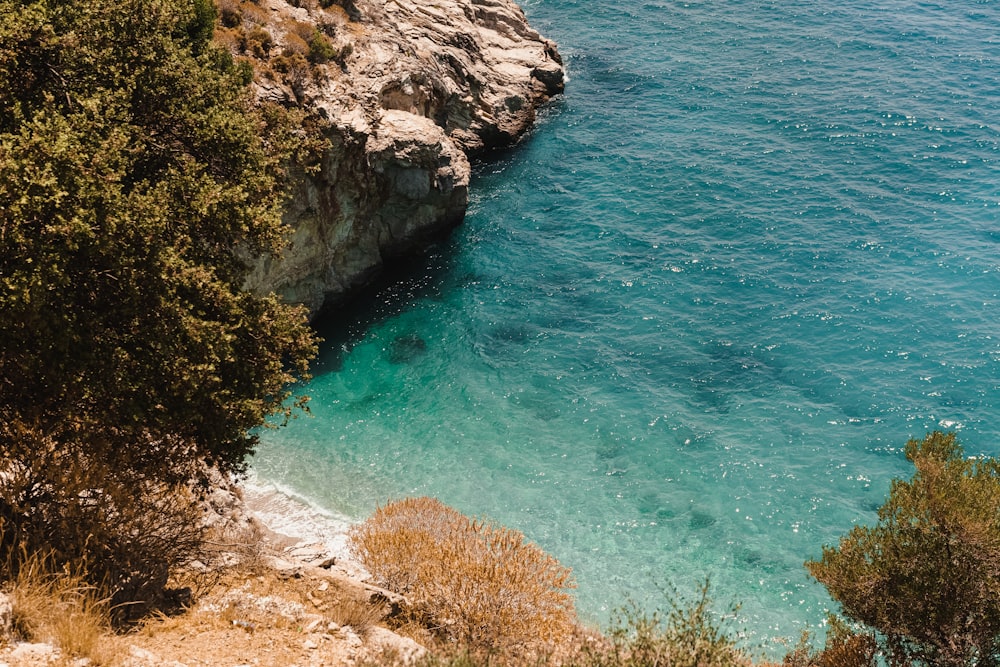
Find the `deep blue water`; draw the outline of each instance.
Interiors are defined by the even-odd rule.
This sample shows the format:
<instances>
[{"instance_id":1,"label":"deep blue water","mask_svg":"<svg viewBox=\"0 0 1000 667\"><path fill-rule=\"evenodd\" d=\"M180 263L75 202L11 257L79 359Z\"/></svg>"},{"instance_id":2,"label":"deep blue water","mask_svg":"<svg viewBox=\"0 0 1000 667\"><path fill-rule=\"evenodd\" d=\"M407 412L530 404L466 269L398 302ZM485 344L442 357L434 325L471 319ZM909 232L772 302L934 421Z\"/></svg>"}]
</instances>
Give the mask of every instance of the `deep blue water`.
<instances>
[{"instance_id":1,"label":"deep blue water","mask_svg":"<svg viewBox=\"0 0 1000 667\"><path fill-rule=\"evenodd\" d=\"M553 104L530 139L477 172L465 225L364 302L321 323L327 341L310 388L313 416L266 435L256 470L333 513L360 519L386 499L422 493L520 529L576 571L580 612L598 622L627 597L655 605L655 584L673 584L684 594L709 575L716 600L743 603L737 624L754 644L820 624L831 601L801 565L857 522L872 523L894 477L910 477L902 445L932 429L957 430L968 454L1000 454L1000 7L995 1L899 2L849 0L653 2L534 0L525 7L535 26L559 43L571 78L564 98Z\"/></svg>"}]
</instances>

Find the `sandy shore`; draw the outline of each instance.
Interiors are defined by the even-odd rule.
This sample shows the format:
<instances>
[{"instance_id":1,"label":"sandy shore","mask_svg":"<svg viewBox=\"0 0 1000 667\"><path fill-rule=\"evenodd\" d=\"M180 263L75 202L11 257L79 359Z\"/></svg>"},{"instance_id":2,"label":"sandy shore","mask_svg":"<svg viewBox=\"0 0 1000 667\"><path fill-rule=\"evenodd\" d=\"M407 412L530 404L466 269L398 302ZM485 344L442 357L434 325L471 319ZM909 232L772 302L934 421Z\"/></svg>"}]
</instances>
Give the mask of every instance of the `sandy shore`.
<instances>
[{"instance_id":1,"label":"sandy shore","mask_svg":"<svg viewBox=\"0 0 1000 667\"><path fill-rule=\"evenodd\" d=\"M326 512L291 492L252 475L247 479L237 483L242 499L243 509L265 529L265 538L274 551L286 556L291 560L317 566L335 561L338 569L356 578L360 582L368 579L368 574L350 553L348 533L354 522L345 517Z\"/></svg>"}]
</instances>

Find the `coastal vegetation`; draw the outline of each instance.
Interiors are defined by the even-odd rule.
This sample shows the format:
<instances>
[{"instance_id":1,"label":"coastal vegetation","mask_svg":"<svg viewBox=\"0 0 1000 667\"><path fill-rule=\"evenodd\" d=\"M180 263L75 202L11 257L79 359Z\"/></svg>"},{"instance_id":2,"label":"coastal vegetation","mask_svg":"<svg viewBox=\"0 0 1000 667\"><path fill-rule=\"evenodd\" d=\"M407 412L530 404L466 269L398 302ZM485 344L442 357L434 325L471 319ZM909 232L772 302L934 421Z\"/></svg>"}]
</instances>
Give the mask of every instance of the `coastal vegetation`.
<instances>
[{"instance_id":1,"label":"coastal vegetation","mask_svg":"<svg viewBox=\"0 0 1000 667\"><path fill-rule=\"evenodd\" d=\"M304 377L316 344L303 311L272 296L243 290L249 257L280 250L285 176L299 145L298 131L282 109L257 104L249 93L250 71L212 41L216 12L210 0L78 0L56 3L39 0L1 0L0 5L0 347L0 559L13 577L31 554L46 553L55 567L71 564L106 591L116 616L130 617L163 591L169 568L196 557L201 541L197 482L205 482L208 469L238 474L259 440L253 429L273 415L289 415L301 401L290 400L294 380Z\"/></svg>"},{"instance_id":2,"label":"coastal vegetation","mask_svg":"<svg viewBox=\"0 0 1000 667\"><path fill-rule=\"evenodd\" d=\"M1000 462L993 458L967 459L953 434L934 432L922 440L912 439L906 444L905 453L917 470L910 481L895 480L875 526L855 526L836 546L824 547L821 560L806 563L810 573L824 585L849 619L868 627L866 645L878 644L878 652L892 665L914 665L991 667L1000 664Z\"/></svg>"},{"instance_id":3,"label":"coastal vegetation","mask_svg":"<svg viewBox=\"0 0 1000 667\"><path fill-rule=\"evenodd\" d=\"M548 647L564 644L573 634L577 624L570 589L574 587L570 570L515 530L472 519L434 499L424 497L401 500L378 508L370 518L352 530L351 540L358 557L379 584L409 599L408 619L429 629L436 638L478 653L534 654Z\"/></svg>"},{"instance_id":4,"label":"coastal vegetation","mask_svg":"<svg viewBox=\"0 0 1000 667\"><path fill-rule=\"evenodd\" d=\"M0 0L0 420L0 577L13 602L13 630L25 637L54 639L68 654L89 656L94 664L114 664L122 658L107 638L112 628L137 619L165 597L171 574L207 554L200 499L213 471L240 474L259 440L254 429L305 405L293 392L317 347L304 312L270 295L244 291L249 257L280 252L285 181L290 166L310 163L309 142L294 112L250 99L251 68L212 41L217 12L210 0ZM382 586L407 598L393 618L382 604L321 598L300 582L300 600L326 613L324 627L387 624L433 647L426 664L558 664L600 667L661 665L730 667L753 662L713 612L706 582L692 602L670 597L664 613L626 607L604 634L581 628L574 614L570 571L515 530L469 518L431 498L387 504L352 532L357 553ZM999 665L1000 649L1000 461L966 458L953 435L934 433L905 447L916 471L911 481L896 480L874 526L859 526L806 567L841 606L821 651L803 643L782 660L786 667ZM269 57L272 37L258 26L259 6L234 0L222 4L227 35L250 57ZM273 63L277 70L344 59L347 52L314 26L291 26L293 48ZM233 615L221 627L243 633L251 622ZM265 579L256 569L240 577ZM279 628L295 637L294 622Z\"/></svg>"},{"instance_id":5,"label":"coastal vegetation","mask_svg":"<svg viewBox=\"0 0 1000 667\"><path fill-rule=\"evenodd\" d=\"M834 546L824 547L821 559L805 563L810 573L827 588L844 615L831 615L823 648L813 650L807 636L781 660L784 667L874 667L885 664L902 667L991 667L1000 664L1000 462L993 458L967 459L954 434L935 432L906 443L905 453L916 469L911 480L895 480L875 526L856 526ZM461 664L518 664L523 655L512 649L542 635L543 621L517 624L532 609L552 609L548 595L561 592L569 580L550 561L509 557L491 563L481 555L503 552L489 549L493 527L469 519L426 497L389 504L353 532L359 557L386 586L419 600L419 608L436 610L422 619L426 627L442 632L461 649ZM566 664L596 667L624 665L725 666L751 664L751 657L722 627L720 617L711 609L707 581L694 602L678 602L677 596L668 596L667 613L645 611L632 606L621 609L607 633L595 642L572 632L553 633L547 647ZM478 616L462 615L462 605L485 593L500 616L513 611L505 638L498 626L486 641L475 633L492 627ZM515 549L537 550L515 533ZM498 651L503 657L482 661ZM520 607L504 604L518 599Z\"/></svg>"}]
</instances>

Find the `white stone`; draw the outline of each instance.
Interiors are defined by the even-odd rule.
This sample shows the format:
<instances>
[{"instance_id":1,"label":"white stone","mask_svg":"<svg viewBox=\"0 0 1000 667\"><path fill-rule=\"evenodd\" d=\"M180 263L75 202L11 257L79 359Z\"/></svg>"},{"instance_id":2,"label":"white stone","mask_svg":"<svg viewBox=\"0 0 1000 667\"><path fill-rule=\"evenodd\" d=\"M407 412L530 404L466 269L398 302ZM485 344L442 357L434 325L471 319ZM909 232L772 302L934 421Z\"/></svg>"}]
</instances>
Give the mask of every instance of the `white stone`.
<instances>
[{"instance_id":1,"label":"white stone","mask_svg":"<svg viewBox=\"0 0 1000 667\"><path fill-rule=\"evenodd\" d=\"M9 656L14 664L46 665L58 659L60 655L60 651L56 647L43 643L19 643L10 651Z\"/></svg>"},{"instance_id":2,"label":"white stone","mask_svg":"<svg viewBox=\"0 0 1000 667\"><path fill-rule=\"evenodd\" d=\"M426 648L410 638L403 637L385 628L374 626L367 631L368 653L376 654L380 652L393 654L405 665L413 664L422 658L427 652Z\"/></svg>"},{"instance_id":3,"label":"white stone","mask_svg":"<svg viewBox=\"0 0 1000 667\"><path fill-rule=\"evenodd\" d=\"M12 632L13 622L13 606L10 597L0 591L0 644L2 644L4 639L10 636Z\"/></svg>"}]
</instances>

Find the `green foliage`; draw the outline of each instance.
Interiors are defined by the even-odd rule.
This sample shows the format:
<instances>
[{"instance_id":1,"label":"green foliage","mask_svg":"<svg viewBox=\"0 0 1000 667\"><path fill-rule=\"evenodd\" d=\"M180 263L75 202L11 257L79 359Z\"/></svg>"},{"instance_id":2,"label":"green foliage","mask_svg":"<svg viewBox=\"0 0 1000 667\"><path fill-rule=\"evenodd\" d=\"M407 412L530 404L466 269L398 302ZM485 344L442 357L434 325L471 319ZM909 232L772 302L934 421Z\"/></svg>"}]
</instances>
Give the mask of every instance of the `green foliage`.
<instances>
[{"instance_id":1,"label":"green foliage","mask_svg":"<svg viewBox=\"0 0 1000 667\"><path fill-rule=\"evenodd\" d=\"M181 23L193 53L200 53L205 50L213 36L215 24L218 14L214 0L190 0L192 12L189 19Z\"/></svg>"},{"instance_id":2,"label":"green foliage","mask_svg":"<svg viewBox=\"0 0 1000 667\"><path fill-rule=\"evenodd\" d=\"M150 511L209 464L239 473L258 440L250 430L275 413L288 413L289 382L305 373L316 344L301 310L241 289L248 268L242 257L279 250L284 230L280 221L284 171L297 140L281 110L257 109L249 96L247 71L209 41L216 13L210 0L0 0L0 321L0 545L9 552L16 543L54 541L58 558L100 560L102 548L87 537L110 517L126 515L124 503ZM130 569L126 556L105 570ZM126 530L139 538L141 523ZM75 537L58 539L57 529Z\"/></svg>"},{"instance_id":3,"label":"green foliage","mask_svg":"<svg viewBox=\"0 0 1000 667\"><path fill-rule=\"evenodd\" d=\"M781 664L785 667L877 667L877 645L875 635L870 632L858 632L851 628L836 616L831 616L829 629L823 649L817 652L812 650L809 643L809 632L804 633L798 646L786 656Z\"/></svg>"},{"instance_id":4,"label":"green foliage","mask_svg":"<svg viewBox=\"0 0 1000 667\"><path fill-rule=\"evenodd\" d=\"M878 631L881 649L892 665L916 665L993 667L1000 664L1000 462L994 459L967 460L954 435L934 432L922 440L908 441L905 454L917 469L911 481L894 480L887 502L881 507L876 527L856 527L834 547L824 547L822 560L806 563L810 573L825 585L847 616Z\"/></svg>"},{"instance_id":5,"label":"green foliage","mask_svg":"<svg viewBox=\"0 0 1000 667\"><path fill-rule=\"evenodd\" d=\"M608 633L610 647L604 650L591 650L584 664L588 667L646 667L656 665L676 667L748 667L752 664L750 659L735 643L712 614L708 580L699 589L697 598L686 602L675 594L668 595L669 609L665 612L655 611L650 614L632 605L617 611Z\"/></svg>"},{"instance_id":6,"label":"green foliage","mask_svg":"<svg viewBox=\"0 0 1000 667\"><path fill-rule=\"evenodd\" d=\"M309 51L308 57L311 62L318 63L325 63L337 57L339 53L330 41L329 38L316 28L308 39Z\"/></svg>"}]
</instances>

